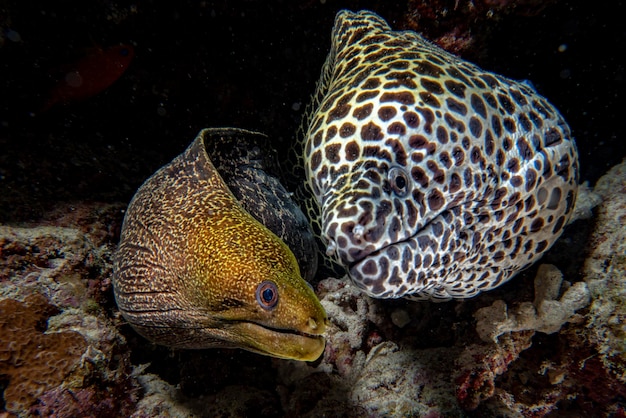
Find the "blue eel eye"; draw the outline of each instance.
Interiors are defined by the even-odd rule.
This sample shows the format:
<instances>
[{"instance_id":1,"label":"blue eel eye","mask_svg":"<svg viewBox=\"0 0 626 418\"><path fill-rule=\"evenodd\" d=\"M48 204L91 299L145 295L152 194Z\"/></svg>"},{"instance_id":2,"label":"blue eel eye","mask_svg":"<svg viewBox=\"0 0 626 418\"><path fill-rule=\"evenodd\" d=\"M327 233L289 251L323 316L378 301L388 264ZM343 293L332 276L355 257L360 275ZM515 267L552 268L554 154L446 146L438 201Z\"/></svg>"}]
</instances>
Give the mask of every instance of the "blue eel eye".
<instances>
[{"instance_id":1,"label":"blue eel eye","mask_svg":"<svg viewBox=\"0 0 626 418\"><path fill-rule=\"evenodd\" d=\"M270 281L264 281L256 288L256 299L258 303L262 308L267 310L271 310L277 305L278 301L278 290L276 284Z\"/></svg>"}]
</instances>

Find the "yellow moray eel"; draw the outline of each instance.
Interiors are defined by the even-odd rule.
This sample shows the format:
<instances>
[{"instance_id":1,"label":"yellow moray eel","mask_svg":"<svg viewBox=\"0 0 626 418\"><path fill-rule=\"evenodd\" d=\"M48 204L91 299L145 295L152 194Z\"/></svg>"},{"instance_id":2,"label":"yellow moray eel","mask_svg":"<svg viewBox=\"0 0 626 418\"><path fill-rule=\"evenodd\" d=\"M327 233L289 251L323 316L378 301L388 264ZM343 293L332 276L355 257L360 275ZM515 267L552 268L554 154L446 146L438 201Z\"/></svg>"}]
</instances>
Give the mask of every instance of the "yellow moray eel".
<instances>
[{"instance_id":1,"label":"yellow moray eel","mask_svg":"<svg viewBox=\"0 0 626 418\"><path fill-rule=\"evenodd\" d=\"M156 343L176 348L233 347L280 358L313 361L321 355L325 347L324 333L327 320L326 313L311 288L301 277L295 256L283 242L244 210L225 184L208 157L205 141L215 130L203 130L184 153L159 170L141 186L132 200L125 215L119 248L114 261L113 285L116 301L123 316L141 335Z\"/></svg>"},{"instance_id":2,"label":"yellow moray eel","mask_svg":"<svg viewBox=\"0 0 626 418\"><path fill-rule=\"evenodd\" d=\"M439 48L412 31L393 31L383 19L367 10L356 13L344 10L338 13L332 35L332 46L303 125L301 162L312 198L307 201L310 218L326 247L326 253L345 267L354 283L372 297L427 299L467 298L500 285L537 260L561 234L570 217L577 192L578 164L576 148L567 123L550 103L526 85L486 71Z\"/></svg>"}]
</instances>

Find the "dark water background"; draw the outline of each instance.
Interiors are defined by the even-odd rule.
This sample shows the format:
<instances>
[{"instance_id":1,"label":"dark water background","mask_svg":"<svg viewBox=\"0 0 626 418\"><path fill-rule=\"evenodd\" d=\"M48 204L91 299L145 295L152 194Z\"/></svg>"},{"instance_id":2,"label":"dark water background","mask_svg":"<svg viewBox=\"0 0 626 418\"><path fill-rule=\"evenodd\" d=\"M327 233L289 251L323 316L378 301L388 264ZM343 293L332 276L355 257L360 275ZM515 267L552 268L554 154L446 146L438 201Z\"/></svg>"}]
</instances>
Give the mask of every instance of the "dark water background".
<instances>
[{"instance_id":1,"label":"dark water background","mask_svg":"<svg viewBox=\"0 0 626 418\"><path fill-rule=\"evenodd\" d=\"M302 112L314 87L329 46L331 26L336 11L342 8L375 10L397 28L406 12L407 4L378 1L303 1L173 2L139 1L131 9L126 3L21 1L0 1L0 25L6 37L0 51L0 222L38 218L53 202L81 200L128 201L142 180L183 150L204 126L234 126L262 131L272 136L280 150L292 141ZM626 12L623 2L556 1L536 16L523 16L511 13L472 29L488 34L471 54L479 65L512 78L531 80L537 89L560 109L573 129L581 155L581 180L594 181L626 156L624 69L626 46L626 26L617 19ZM51 73L80 58L89 47L133 44L136 54L126 73L109 89L85 101L57 107L36 116L30 113L40 108L54 82ZM20 34L17 42L8 39L9 30Z\"/></svg>"}]
</instances>

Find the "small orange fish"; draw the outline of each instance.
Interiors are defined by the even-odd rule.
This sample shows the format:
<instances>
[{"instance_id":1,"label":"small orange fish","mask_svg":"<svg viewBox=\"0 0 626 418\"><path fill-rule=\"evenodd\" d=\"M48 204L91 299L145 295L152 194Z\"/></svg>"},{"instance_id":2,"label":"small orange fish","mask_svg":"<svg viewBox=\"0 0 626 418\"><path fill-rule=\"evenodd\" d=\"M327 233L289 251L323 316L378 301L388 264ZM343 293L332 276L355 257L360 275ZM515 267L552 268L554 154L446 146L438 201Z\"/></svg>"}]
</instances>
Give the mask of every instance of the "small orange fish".
<instances>
[{"instance_id":1,"label":"small orange fish","mask_svg":"<svg viewBox=\"0 0 626 418\"><path fill-rule=\"evenodd\" d=\"M40 112L44 112L58 104L64 104L82 101L99 93L111 86L127 69L134 55L134 48L130 45L120 45L103 49L98 47L81 59L67 66L67 70L64 75L50 91L47 99Z\"/></svg>"}]
</instances>

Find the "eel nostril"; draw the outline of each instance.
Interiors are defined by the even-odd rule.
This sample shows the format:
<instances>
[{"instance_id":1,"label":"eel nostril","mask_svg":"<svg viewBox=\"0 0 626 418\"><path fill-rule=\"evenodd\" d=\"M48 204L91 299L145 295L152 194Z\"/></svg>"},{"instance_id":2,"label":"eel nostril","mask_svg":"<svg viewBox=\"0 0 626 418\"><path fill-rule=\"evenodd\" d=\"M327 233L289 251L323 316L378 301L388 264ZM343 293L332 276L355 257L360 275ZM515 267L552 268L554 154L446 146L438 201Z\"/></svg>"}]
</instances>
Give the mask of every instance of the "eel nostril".
<instances>
[{"instance_id":1,"label":"eel nostril","mask_svg":"<svg viewBox=\"0 0 626 418\"><path fill-rule=\"evenodd\" d=\"M357 240L361 240L365 231L365 228L361 225L355 225L352 231L353 237Z\"/></svg>"}]
</instances>

